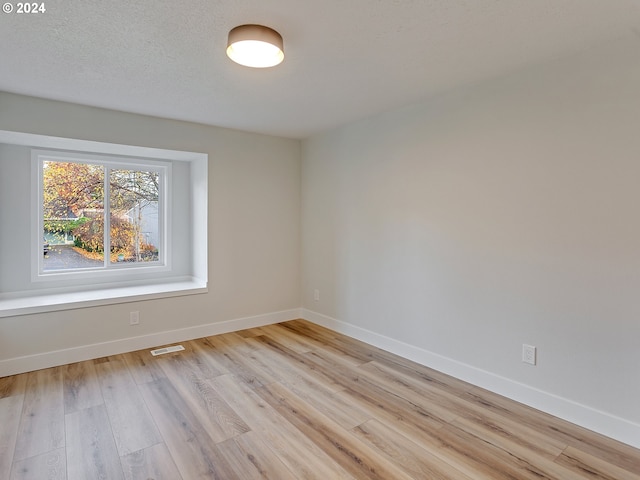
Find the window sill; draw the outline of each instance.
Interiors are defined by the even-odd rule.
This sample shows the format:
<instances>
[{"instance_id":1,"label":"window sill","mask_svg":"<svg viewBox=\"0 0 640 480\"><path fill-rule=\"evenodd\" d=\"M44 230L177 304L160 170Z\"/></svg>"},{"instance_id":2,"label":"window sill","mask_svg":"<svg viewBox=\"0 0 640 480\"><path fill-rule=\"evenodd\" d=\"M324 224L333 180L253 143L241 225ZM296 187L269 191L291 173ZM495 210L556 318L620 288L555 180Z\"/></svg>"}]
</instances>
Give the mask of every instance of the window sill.
<instances>
[{"instance_id":1,"label":"window sill","mask_svg":"<svg viewBox=\"0 0 640 480\"><path fill-rule=\"evenodd\" d=\"M42 291L14 294L6 294L0 295L0 317L4 317L74 309L155 299L204 293L208 291L206 283L198 279L189 278L187 279L179 279L164 283L122 286L104 285L98 288L84 291Z\"/></svg>"}]
</instances>

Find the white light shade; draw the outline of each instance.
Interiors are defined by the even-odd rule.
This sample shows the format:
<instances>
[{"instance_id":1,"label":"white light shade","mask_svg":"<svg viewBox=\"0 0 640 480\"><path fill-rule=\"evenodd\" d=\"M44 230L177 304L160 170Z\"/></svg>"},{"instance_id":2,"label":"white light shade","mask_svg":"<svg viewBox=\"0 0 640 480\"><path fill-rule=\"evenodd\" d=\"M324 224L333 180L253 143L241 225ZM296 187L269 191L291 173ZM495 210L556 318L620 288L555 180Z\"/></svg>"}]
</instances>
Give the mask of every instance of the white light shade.
<instances>
[{"instance_id":1,"label":"white light shade","mask_svg":"<svg viewBox=\"0 0 640 480\"><path fill-rule=\"evenodd\" d=\"M230 59L242 65L257 68L262 68L276 66L284 60L283 41L279 33L272 29L261 25L242 25L232 29L229 33L228 39L227 54Z\"/></svg>"}]
</instances>

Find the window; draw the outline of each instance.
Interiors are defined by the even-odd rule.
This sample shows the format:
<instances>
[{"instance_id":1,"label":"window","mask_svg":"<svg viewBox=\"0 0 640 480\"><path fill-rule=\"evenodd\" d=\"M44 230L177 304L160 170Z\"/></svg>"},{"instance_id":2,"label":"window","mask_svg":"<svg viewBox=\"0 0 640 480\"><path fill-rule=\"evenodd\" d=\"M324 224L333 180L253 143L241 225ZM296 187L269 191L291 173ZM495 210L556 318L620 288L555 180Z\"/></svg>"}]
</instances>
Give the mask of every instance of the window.
<instances>
[{"instance_id":1,"label":"window","mask_svg":"<svg viewBox=\"0 0 640 480\"><path fill-rule=\"evenodd\" d=\"M90 141L0 130L0 300L0 317L207 292L208 261L207 256L208 155L202 153ZM56 266L50 261L59 248L82 248L82 241L86 244L80 260ZM66 187L77 184L81 173L89 190L76 190L74 195L49 181L67 177Z\"/></svg>"},{"instance_id":2,"label":"window","mask_svg":"<svg viewBox=\"0 0 640 480\"><path fill-rule=\"evenodd\" d=\"M171 173L171 165L165 162L34 150L32 154L38 170L37 201L38 230L43 238L42 252L34 252L38 266L37 278L41 280L55 277L61 274L83 276L111 270L123 273L128 269L156 267L167 267L169 247L164 227L167 223L168 185Z\"/></svg>"}]
</instances>

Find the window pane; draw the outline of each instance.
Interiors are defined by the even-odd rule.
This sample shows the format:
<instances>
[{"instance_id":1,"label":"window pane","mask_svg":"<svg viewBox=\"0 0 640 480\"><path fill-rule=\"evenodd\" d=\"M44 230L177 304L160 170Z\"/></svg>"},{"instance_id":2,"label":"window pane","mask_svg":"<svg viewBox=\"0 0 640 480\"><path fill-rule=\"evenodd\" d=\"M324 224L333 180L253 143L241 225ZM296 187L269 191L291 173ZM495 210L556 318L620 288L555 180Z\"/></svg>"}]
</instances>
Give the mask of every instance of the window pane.
<instances>
[{"instance_id":1,"label":"window pane","mask_svg":"<svg viewBox=\"0 0 640 480\"><path fill-rule=\"evenodd\" d=\"M44 271L102 267L104 263L104 166L83 163L50 161L43 161L43 248L44 258L43 267Z\"/></svg>"},{"instance_id":2,"label":"window pane","mask_svg":"<svg viewBox=\"0 0 640 480\"><path fill-rule=\"evenodd\" d=\"M110 197L109 201L111 229L110 234L111 253L110 258L111 263L134 262L151 262L159 260L159 236L160 228L158 212L159 190L159 176L158 172L139 170L112 169L110 175Z\"/></svg>"}]
</instances>

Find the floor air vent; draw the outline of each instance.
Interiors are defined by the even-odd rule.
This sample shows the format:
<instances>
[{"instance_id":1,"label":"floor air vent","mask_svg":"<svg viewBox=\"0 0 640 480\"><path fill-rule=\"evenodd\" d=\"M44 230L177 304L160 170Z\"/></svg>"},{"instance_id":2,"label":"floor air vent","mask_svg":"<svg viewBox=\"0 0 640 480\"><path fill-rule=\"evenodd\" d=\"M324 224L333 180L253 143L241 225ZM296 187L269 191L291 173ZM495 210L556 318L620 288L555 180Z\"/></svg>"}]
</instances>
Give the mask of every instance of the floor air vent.
<instances>
[{"instance_id":1,"label":"floor air vent","mask_svg":"<svg viewBox=\"0 0 640 480\"><path fill-rule=\"evenodd\" d=\"M172 346L151 350L150 353L154 356L170 353L185 350L185 348L181 345L174 345L176 346Z\"/></svg>"}]
</instances>

